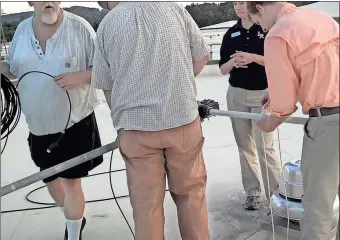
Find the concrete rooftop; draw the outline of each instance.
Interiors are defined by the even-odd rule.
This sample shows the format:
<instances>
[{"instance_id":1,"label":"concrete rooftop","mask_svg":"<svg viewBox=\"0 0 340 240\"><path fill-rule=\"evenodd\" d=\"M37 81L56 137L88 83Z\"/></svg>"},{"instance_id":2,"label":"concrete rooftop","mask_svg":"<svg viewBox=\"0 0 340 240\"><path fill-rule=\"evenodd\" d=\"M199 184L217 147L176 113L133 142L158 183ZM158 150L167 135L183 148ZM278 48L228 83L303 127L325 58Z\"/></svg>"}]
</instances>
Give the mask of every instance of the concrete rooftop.
<instances>
[{"instance_id":1,"label":"concrete rooftop","mask_svg":"<svg viewBox=\"0 0 340 240\"><path fill-rule=\"evenodd\" d=\"M208 180L207 195L211 236L211 240L260 240L267 239L265 231L259 231L259 219L267 213L268 209L264 204L259 211L249 212L245 211L242 204L245 197L242 187L237 147L233 135L230 120L226 117L213 117L203 123L203 128L206 141L204 147L204 153L208 174ZM1 240L62 240L65 226L63 216L58 208L38 210L1 213ZM88 221L83 233L83 240L107 240L111 239L124 240L129 240L133 239L125 222L113 200L86 204L85 216ZM24 115L15 131L11 134L6 148L1 158L1 187L37 172L38 170L31 160L27 143L28 130L26 125ZM223 76L219 74L217 65L208 65L197 79L198 99L211 98L220 103L222 109L226 109L226 93L228 86L228 76ZM283 124L280 128L282 156L284 162L300 157L302 143L303 127L299 125ZM45 206L28 202L25 198L30 191L43 185L42 181L2 197L1 202L1 211L15 210L29 208L36 208ZM109 175L105 174L83 179L83 184L86 200L92 200L112 197L109 182ZM95 110L103 144L109 143L115 140L117 134L112 126L108 106L104 103ZM176 240L180 239L177 223L176 209L169 194L167 194L164 205L166 218L165 231L167 240ZM113 185L116 195L128 195L125 172L113 173ZM32 194L29 199L40 202L53 202L44 188ZM132 213L128 197L118 200L131 225L133 226ZM119 153L114 151L113 168L118 169L124 168L124 163ZM91 174L109 171L109 154L105 154L106 161L99 167ZM299 109L296 116L302 116ZM101 93L100 98L105 100ZM276 136L276 147L278 146ZM35 223L39 227L34 227Z\"/></svg>"}]
</instances>

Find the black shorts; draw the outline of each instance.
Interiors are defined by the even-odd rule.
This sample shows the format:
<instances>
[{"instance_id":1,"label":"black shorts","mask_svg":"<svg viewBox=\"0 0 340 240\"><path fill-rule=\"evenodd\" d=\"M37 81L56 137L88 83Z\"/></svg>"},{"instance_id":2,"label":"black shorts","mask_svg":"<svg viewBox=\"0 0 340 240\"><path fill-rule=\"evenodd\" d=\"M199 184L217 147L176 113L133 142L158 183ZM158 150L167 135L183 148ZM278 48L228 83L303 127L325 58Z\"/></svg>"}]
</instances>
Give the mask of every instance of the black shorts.
<instances>
[{"instance_id":1,"label":"black shorts","mask_svg":"<svg viewBox=\"0 0 340 240\"><path fill-rule=\"evenodd\" d=\"M37 167L39 167L41 171L66 161L102 146L95 115L94 112L65 131L64 135L60 140L57 146L48 154L47 149L51 144L59 139L61 133L52 134L41 136L37 136L30 133L28 139L29 148L31 153L31 157ZM60 177L63 178L72 179L81 178L87 176L89 171L100 165L103 161L103 156L101 156L54 175L43 180L44 183L50 182Z\"/></svg>"}]
</instances>

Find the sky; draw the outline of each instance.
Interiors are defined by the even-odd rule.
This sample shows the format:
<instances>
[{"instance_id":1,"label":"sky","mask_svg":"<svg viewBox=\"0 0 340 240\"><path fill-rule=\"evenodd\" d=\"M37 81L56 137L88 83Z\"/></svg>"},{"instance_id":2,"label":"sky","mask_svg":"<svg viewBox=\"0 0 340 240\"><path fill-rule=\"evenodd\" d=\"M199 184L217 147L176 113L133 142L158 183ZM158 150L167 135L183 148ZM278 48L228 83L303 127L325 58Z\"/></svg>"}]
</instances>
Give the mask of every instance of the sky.
<instances>
[{"instance_id":1,"label":"sky","mask_svg":"<svg viewBox=\"0 0 340 240\"><path fill-rule=\"evenodd\" d=\"M28 5L27 0L26 2L18 1L1 1L1 8L5 14L15 13L24 12L33 10L33 8ZM80 6L96 8L100 8L97 2L91 1L72 2L68 1L62 1L61 4L62 8L63 7ZM177 2L186 5L192 3L190 2Z\"/></svg>"},{"instance_id":2,"label":"sky","mask_svg":"<svg viewBox=\"0 0 340 240\"><path fill-rule=\"evenodd\" d=\"M8 14L13 13L17 13L22 12L31 11L34 9L28 5L27 1L25 2L5 2L1 1L1 9L2 9L4 13ZM63 7L78 6L91 7L96 8L100 8L97 2L62 2L61 5Z\"/></svg>"}]
</instances>

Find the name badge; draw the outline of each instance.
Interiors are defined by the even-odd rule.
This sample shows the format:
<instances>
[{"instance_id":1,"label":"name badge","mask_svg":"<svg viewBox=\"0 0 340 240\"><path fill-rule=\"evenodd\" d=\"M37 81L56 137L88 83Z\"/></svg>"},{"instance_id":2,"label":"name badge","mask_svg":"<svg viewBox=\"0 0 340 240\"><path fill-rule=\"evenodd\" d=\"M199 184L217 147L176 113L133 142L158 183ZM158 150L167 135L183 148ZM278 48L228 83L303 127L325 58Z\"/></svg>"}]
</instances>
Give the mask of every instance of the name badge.
<instances>
[{"instance_id":1,"label":"name badge","mask_svg":"<svg viewBox=\"0 0 340 240\"><path fill-rule=\"evenodd\" d=\"M241 32L239 31L237 32L235 32L231 34L231 38L233 38L241 35Z\"/></svg>"}]
</instances>

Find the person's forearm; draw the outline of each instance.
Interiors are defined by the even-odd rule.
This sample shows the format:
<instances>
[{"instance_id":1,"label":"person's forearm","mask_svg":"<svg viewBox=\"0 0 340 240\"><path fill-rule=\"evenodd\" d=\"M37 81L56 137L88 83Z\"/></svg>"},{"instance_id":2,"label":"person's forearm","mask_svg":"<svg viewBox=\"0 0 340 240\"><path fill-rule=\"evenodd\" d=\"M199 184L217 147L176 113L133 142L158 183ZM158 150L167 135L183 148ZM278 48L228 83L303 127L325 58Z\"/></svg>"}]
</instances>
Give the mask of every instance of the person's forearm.
<instances>
[{"instance_id":1,"label":"person's forearm","mask_svg":"<svg viewBox=\"0 0 340 240\"><path fill-rule=\"evenodd\" d=\"M194 61L193 64L193 68L195 78L197 76L198 76L205 66L210 59L210 56L208 55L203 58L197 61Z\"/></svg>"},{"instance_id":2,"label":"person's forearm","mask_svg":"<svg viewBox=\"0 0 340 240\"><path fill-rule=\"evenodd\" d=\"M259 55L255 54L253 54L253 62L258 64L262 66L265 66L264 60L264 56Z\"/></svg>"},{"instance_id":3,"label":"person's forearm","mask_svg":"<svg viewBox=\"0 0 340 240\"><path fill-rule=\"evenodd\" d=\"M111 96L112 90L103 90L106 101L110 109L111 109Z\"/></svg>"},{"instance_id":4,"label":"person's forearm","mask_svg":"<svg viewBox=\"0 0 340 240\"><path fill-rule=\"evenodd\" d=\"M234 66L235 60L234 62L234 58L231 58L230 60L222 65L221 64L220 71L223 75L226 75L230 73Z\"/></svg>"},{"instance_id":5,"label":"person's forearm","mask_svg":"<svg viewBox=\"0 0 340 240\"><path fill-rule=\"evenodd\" d=\"M261 130L268 133L268 132L272 132L284 122L289 116L285 116L279 117L271 115L267 115L265 114L262 119L260 125Z\"/></svg>"},{"instance_id":6,"label":"person's forearm","mask_svg":"<svg viewBox=\"0 0 340 240\"><path fill-rule=\"evenodd\" d=\"M9 65L5 62L0 62L0 73L4 75L9 79L11 80L16 79L16 77L10 73L9 69Z\"/></svg>"},{"instance_id":7,"label":"person's forearm","mask_svg":"<svg viewBox=\"0 0 340 240\"><path fill-rule=\"evenodd\" d=\"M92 69L88 69L90 70L86 70L77 72L77 78L79 78L81 84L89 84L91 83L92 73Z\"/></svg>"}]
</instances>

